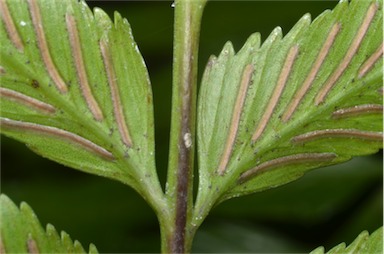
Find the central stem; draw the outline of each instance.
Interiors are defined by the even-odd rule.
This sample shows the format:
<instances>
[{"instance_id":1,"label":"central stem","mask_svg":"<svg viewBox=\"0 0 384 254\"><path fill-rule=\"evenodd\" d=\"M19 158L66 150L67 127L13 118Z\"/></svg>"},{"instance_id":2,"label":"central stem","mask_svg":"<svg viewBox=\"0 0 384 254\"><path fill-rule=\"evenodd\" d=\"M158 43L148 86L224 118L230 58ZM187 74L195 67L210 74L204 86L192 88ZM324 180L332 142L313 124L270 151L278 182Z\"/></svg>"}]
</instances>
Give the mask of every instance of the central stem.
<instances>
[{"instance_id":1,"label":"central stem","mask_svg":"<svg viewBox=\"0 0 384 254\"><path fill-rule=\"evenodd\" d=\"M194 228L189 226L191 218L193 202L192 192L193 178L195 127L197 74L198 48L200 25L205 0L175 0L174 44L173 75L173 88L172 109L171 132L167 187L166 194L168 198L171 216L167 226L162 225L162 235L163 252L172 253L185 253L190 251L192 240L194 233Z\"/></svg>"}]
</instances>

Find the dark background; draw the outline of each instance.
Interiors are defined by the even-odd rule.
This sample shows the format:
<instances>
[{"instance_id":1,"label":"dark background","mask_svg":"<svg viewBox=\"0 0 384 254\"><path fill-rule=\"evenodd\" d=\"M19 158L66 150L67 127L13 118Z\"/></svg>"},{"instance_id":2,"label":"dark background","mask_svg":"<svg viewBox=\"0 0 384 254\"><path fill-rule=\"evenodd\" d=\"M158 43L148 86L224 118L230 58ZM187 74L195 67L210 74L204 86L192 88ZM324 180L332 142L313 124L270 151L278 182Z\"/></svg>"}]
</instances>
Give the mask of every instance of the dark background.
<instances>
[{"instance_id":1,"label":"dark background","mask_svg":"<svg viewBox=\"0 0 384 254\"><path fill-rule=\"evenodd\" d=\"M382 154L353 159L348 163L311 172L296 182L268 191L228 201L215 208L197 233L193 248L193 252L307 252L321 245L329 248L343 241L349 243L363 230L373 231L382 225L382 178ZM80 241L87 250L90 242L95 244L100 252L160 252L159 231L155 215L142 199L134 191L120 183L76 171L41 158L28 150L24 145L2 136L1 145L1 192L6 194L18 204L22 201L27 201L35 211L43 225L51 222L59 231L64 230L73 238ZM173 9L169 1L121 1L117 2L87 1L91 7L99 6L110 14L117 9L130 23L136 40L147 64L151 78L154 95L156 131L156 150L158 171L164 186L167 162L171 100ZM208 3L203 17L199 58L200 76L210 54L218 55L225 42L229 40L233 42L235 50L239 50L250 34L261 31L263 41L276 26L281 26L285 35L300 17L309 11L313 18L326 9L335 7L335 1L269 1L213 1Z\"/></svg>"}]
</instances>

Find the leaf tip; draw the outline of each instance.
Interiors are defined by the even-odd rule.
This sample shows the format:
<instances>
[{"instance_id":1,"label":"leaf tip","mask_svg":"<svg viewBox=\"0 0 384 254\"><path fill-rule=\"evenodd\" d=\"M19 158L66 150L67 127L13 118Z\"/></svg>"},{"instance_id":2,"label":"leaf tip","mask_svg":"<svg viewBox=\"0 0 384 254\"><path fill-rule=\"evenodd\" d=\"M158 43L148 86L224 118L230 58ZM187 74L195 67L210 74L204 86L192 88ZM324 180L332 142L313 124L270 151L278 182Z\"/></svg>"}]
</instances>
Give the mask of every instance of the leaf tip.
<instances>
[{"instance_id":1,"label":"leaf tip","mask_svg":"<svg viewBox=\"0 0 384 254\"><path fill-rule=\"evenodd\" d=\"M261 34L257 32L258 33L253 33L247 40L243 48L249 48L251 52L252 51L255 49L259 48L261 43Z\"/></svg>"},{"instance_id":2,"label":"leaf tip","mask_svg":"<svg viewBox=\"0 0 384 254\"><path fill-rule=\"evenodd\" d=\"M282 28L279 26L275 28L264 42L263 45L263 47L268 47L276 41L279 40L281 40L283 36L282 33Z\"/></svg>"},{"instance_id":3,"label":"leaf tip","mask_svg":"<svg viewBox=\"0 0 384 254\"><path fill-rule=\"evenodd\" d=\"M91 254L95 254L99 253L96 247L92 242L89 246L89 253Z\"/></svg>"},{"instance_id":4,"label":"leaf tip","mask_svg":"<svg viewBox=\"0 0 384 254\"><path fill-rule=\"evenodd\" d=\"M229 56L227 55L233 56L235 53L232 42L231 41L227 41L229 42L226 42L219 56L220 58L223 54L223 56Z\"/></svg>"}]
</instances>

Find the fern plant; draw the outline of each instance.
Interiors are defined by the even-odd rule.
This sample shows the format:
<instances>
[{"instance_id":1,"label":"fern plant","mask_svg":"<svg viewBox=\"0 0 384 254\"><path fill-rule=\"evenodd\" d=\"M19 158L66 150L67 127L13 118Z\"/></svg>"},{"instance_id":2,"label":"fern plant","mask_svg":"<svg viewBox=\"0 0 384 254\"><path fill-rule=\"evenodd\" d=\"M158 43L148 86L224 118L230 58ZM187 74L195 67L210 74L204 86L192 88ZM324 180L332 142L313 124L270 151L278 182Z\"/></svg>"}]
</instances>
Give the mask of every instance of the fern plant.
<instances>
[{"instance_id":1,"label":"fern plant","mask_svg":"<svg viewBox=\"0 0 384 254\"><path fill-rule=\"evenodd\" d=\"M1 131L5 135L25 143L30 149L47 158L79 170L119 181L131 187L141 195L155 211L160 224L162 249L164 253L189 253L196 231L213 207L228 199L273 188L295 180L313 168L344 162L352 157L376 153L382 146L382 1L342 1L331 11L326 11L313 21L306 14L283 38L281 28L276 28L262 44L259 33L251 35L242 48L236 54L230 42L226 44L218 57L212 56L207 63L197 97L197 62L200 26L205 0L186 1L178 0L175 5L172 114L168 174L165 191L161 186L155 164L153 105L149 75L134 39L128 21L115 12L114 22L100 9L90 10L84 2L40 0L1 0L0 7L2 20L0 29ZM84 251L78 242L73 243L65 233L60 239L52 225L42 230L28 205L22 204L19 210L4 194L1 198L1 252L75 252ZM364 232L348 250L380 250L382 233L380 229L369 237ZM196 199L193 198L193 170L196 149L199 184ZM97 252L93 244L88 252ZM342 250L346 246L337 246L335 250ZM324 251L316 248L315 254Z\"/></svg>"}]
</instances>

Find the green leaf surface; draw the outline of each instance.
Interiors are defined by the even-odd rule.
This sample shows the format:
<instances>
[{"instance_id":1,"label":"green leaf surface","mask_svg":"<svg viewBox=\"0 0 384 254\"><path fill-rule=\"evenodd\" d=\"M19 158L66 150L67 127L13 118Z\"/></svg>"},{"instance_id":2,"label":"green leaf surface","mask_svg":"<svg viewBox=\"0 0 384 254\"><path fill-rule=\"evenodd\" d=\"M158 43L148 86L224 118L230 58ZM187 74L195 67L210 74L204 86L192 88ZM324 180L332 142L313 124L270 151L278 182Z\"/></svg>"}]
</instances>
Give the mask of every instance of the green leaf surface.
<instances>
[{"instance_id":1,"label":"green leaf surface","mask_svg":"<svg viewBox=\"0 0 384 254\"><path fill-rule=\"evenodd\" d=\"M373 254L378 253L383 253L383 232L382 227L373 232L370 236L367 231L364 231L348 246L344 243L337 245L327 252L324 251L324 247L319 247L311 252L310 254L323 254L325 253L330 254L343 253L347 254L358 253L369 253Z\"/></svg>"},{"instance_id":2,"label":"green leaf surface","mask_svg":"<svg viewBox=\"0 0 384 254\"><path fill-rule=\"evenodd\" d=\"M2 194L0 196L0 213L1 217L0 226L0 249L1 253L87 253L78 241L73 242L68 234L62 231L60 236L52 225L48 224L45 231L41 226L36 216L30 207L25 203L22 202L19 209L6 195ZM89 253L98 253L96 248L92 243L89 248Z\"/></svg>"},{"instance_id":3,"label":"green leaf surface","mask_svg":"<svg viewBox=\"0 0 384 254\"><path fill-rule=\"evenodd\" d=\"M262 45L259 34L253 34L238 53L234 52L231 43L227 43L219 56L210 58L204 73L199 96L197 137L198 141L200 183L195 213L195 223L199 224L212 206L227 199L275 187L295 180L311 169L342 162L348 160L353 156L365 155L377 152L382 146L382 3L378 1L342 1L331 11L326 11L312 22L310 16L306 14L283 38L281 28L276 28Z\"/></svg>"},{"instance_id":4,"label":"green leaf surface","mask_svg":"<svg viewBox=\"0 0 384 254\"><path fill-rule=\"evenodd\" d=\"M115 13L114 22L101 10L96 8L92 13L83 1L13 0L1 2L0 6L2 21L0 25L0 35L1 129L2 133L27 144L31 149L45 157L74 168L90 173L118 180L130 185L141 193L162 193L156 174L154 156L154 128L151 86L145 64L134 40L127 20Z\"/></svg>"}]
</instances>

